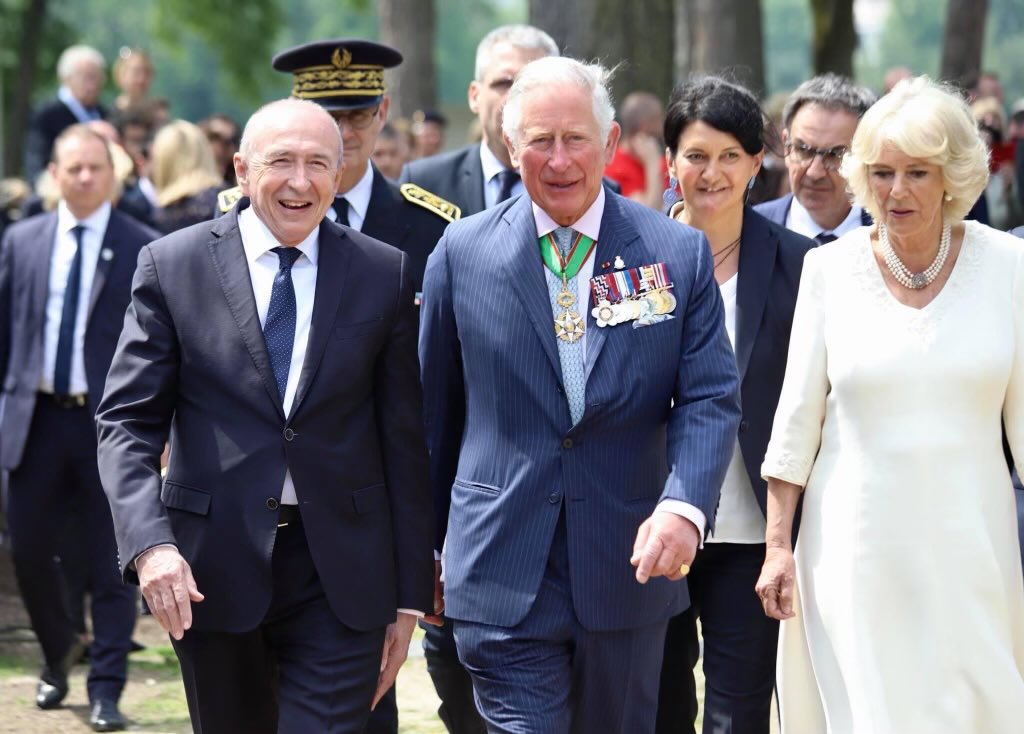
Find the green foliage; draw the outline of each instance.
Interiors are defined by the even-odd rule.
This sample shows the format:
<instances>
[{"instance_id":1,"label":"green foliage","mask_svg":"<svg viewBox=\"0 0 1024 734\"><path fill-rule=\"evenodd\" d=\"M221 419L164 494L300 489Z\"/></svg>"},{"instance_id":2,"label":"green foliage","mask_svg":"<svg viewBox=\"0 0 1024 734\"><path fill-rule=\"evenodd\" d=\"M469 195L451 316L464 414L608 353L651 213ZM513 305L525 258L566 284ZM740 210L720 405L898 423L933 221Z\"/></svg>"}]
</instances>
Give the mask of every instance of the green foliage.
<instances>
[{"instance_id":1,"label":"green foliage","mask_svg":"<svg viewBox=\"0 0 1024 734\"><path fill-rule=\"evenodd\" d=\"M811 75L812 65L811 40L812 24L809 0L761 0L764 31L766 78L768 94L790 91Z\"/></svg>"}]
</instances>

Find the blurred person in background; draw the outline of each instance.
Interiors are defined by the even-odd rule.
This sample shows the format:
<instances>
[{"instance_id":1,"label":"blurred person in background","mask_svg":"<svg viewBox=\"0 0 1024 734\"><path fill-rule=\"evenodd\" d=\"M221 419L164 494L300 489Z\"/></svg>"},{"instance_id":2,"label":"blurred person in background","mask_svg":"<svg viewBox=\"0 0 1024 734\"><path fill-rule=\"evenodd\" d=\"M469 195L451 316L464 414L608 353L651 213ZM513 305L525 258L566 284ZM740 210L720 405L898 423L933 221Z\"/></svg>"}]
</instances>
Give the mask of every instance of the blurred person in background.
<instances>
[{"instance_id":1,"label":"blurred person in background","mask_svg":"<svg viewBox=\"0 0 1024 734\"><path fill-rule=\"evenodd\" d=\"M883 80L883 94L889 93L897 83L913 76L913 72L908 68L904 66L896 66L888 69L885 73Z\"/></svg>"},{"instance_id":2,"label":"blurred person in background","mask_svg":"<svg viewBox=\"0 0 1024 734\"><path fill-rule=\"evenodd\" d=\"M379 171L387 178L392 181L398 181L401 174L402 168L409 159L409 149L406 137L401 133L390 123L385 123L377 138L371 159Z\"/></svg>"},{"instance_id":3,"label":"blurred person in background","mask_svg":"<svg viewBox=\"0 0 1024 734\"><path fill-rule=\"evenodd\" d=\"M667 174L664 154L665 144L661 139L664 111L660 100L654 94L638 91L627 94L620 107L618 117L623 132L617 148L610 162L605 168L604 175L620 184L622 195L656 209L663 208L662 194L667 184Z\"/></svg>"},{"instance_id":4,"label":"blurred person in background","mask_svg":"<svg viewBox=\"0 0 1024 734\"><path fill-rule=\"evenodd\" d=\"M441 152L444 147L444 137L448 122L447 118L437 110L418 110L413 114L412 123L412 129L415 141L414 156L420 158L432 156Z\"/></svg>"},{"instance_id":5,"label":"blurred person in background","mask_svg":"<svg viewBox=\"0 0 1024 734\"><path fill-rule=\"evenodd\" d=\"M212 150L216 166L223 180L226 187L235 185L236 181L233 162L233 154L238 151L240 140L240 131L237 122L227 114L215 113L197 123L199 127L205 134Z\"/></svg>"},{"instance_id":6,"label":"blurred person in background","mask_svg":"<svg viewBox=\"0 0 1024 734\"><path fill-rule=\"evenodd\" d=\"M1004 109L996 97L979 97L971 105L971 109L989 151L990 178L984 194L987 203L989 222L994 228L1007 230L1024 223L1024 210L1018 197L1014 156L1014 142L1007 139Z\"/></svg>"},{"instance_id":7,"label":"blurred person in background","mask_svg":"<svg viewBox=\"0 0 1024 734\"><path fill-rule=\"evenodd\" d=\"M151 101L149 97L150 88L154 77L154 68L150 56L140 48L122 47L112 67L112 75L119 92L115 100L114 105L117 110L122 111L135 107L144 107Z\"/></svg>"},{"instance_id":8,"label":"blurred person in background","mask_svg":"<svg viewBox=\"0 0 1024 734\"><path fill-rule=\"evenodd\" d=\"M151 179L156 191L158 207L154 214L155 227L162 233L166 234L209 219L209 213L216 207L217 193L224 184L215 163L212 150L206 136L198 126L183 120L176 120L162 127L155 137L151 151L150 163Z\"/></svg>"},{"instance_id":9,"label":"blurred person in background","mask_svg":"<svg viewBox=\"0 0 1024 734\"><path fill-rule=\"evenodd\" d=\"M63 50L57 64L57 74L60 84L56 98L39 107L32 116L26 135L24 167L26 180L31 183L48 165L54 140L66 128L75 123L83 123L106 117L106 110L98 103L106 78L106 63L104 57L94 48L84 45L76 45Z\"/></svg>"}]
</instances>

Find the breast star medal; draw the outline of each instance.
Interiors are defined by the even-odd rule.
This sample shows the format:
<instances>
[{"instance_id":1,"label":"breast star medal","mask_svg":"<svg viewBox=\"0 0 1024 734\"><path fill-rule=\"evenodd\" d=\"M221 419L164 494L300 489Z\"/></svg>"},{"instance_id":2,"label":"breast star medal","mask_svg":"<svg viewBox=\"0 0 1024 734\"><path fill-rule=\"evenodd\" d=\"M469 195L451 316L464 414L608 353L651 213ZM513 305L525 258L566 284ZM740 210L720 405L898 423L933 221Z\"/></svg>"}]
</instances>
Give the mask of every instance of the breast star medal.
<instances>
[{"instance_id":1,"label":"breast star medal","mask_svg":"<svg viewBox=\"0 0 1024 734\"><path fill-rule=\"evenodd\" d=\"M585 321L573 307L576 303L577 297L568 290L567 278L563 272L562 290L556 295L556 303L563 309L555 318L555 326L556 336L563 341L573 343L579 340L585 334Z\"/></svg>"}]
</instances>

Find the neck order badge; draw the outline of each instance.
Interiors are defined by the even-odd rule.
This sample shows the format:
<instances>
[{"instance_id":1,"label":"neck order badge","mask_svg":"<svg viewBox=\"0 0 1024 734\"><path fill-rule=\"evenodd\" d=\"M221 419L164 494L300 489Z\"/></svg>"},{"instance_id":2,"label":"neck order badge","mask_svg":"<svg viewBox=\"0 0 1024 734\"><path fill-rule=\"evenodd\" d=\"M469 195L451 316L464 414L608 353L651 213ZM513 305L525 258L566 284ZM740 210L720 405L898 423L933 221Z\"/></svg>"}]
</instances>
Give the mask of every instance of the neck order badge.
<instances>
[{"instance_id":1,"label":"neck order badge","mask_svg":"<svg viewBox=\"0 0 1024 734\"><path fill-rule=\"evenodd\" d=\"M562 288L557 297L557 303L563 309L554 320L556 336L563 341L571 343L578 341L585 334L585 321L573 307L576 303L577 297L568 289L568 279L575 277L594 249L596 242L578 232L575 239L564 256L550 234L542 236L539 241L542 258L549 270L562 280Z\"/></svg>"}]
</instances>

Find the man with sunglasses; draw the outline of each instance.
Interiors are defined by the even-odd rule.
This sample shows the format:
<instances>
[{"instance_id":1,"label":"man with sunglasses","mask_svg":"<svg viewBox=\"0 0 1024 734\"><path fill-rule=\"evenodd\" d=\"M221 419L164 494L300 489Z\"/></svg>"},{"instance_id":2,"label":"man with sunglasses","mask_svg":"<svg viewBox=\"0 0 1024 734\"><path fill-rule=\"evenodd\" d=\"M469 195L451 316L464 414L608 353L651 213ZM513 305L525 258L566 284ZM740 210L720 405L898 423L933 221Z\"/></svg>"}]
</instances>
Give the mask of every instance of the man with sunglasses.
<instances>
[{"instance_id":1,"label":"man with sunglasses","mask_svg":"<svg viewBox=\"0 0 1024 734\"><path fill-rule=\"evenodd\" d=\"M839 75L826 73L802 83L788 101L783 112L785 156L792 193L754 207L758 212L773 221L824 245L851 230L871 223L871 217L858 206L851 205L844 180L838 170L862 115L876 101L873 92Z\"/></svg>"},{"instance_id":2,"label":"man with sunglasses","mask_svg":"<svg viewBox=\"0 0 1024 734\"><path fill-rule=\"evenodd\" d=\"M328 218L400 249L409 255L415 289L419 294L427 258L448 224L460 216L459 208L418 186L408 184L400 187L388 181L370 161L377 139L387 119L390 102L384 83L384 70L398 66L404 60L400 52L383 44L360 39L334 39L307 43L278 53L271 63L275 70L294 74L291 97L313 101L326 109L336 121L342 134L344 167L334 204L327 212ZM242 195L237 187L221 192L218 198L219 215L231 209Z\"/></svg>"}]
</instances>

